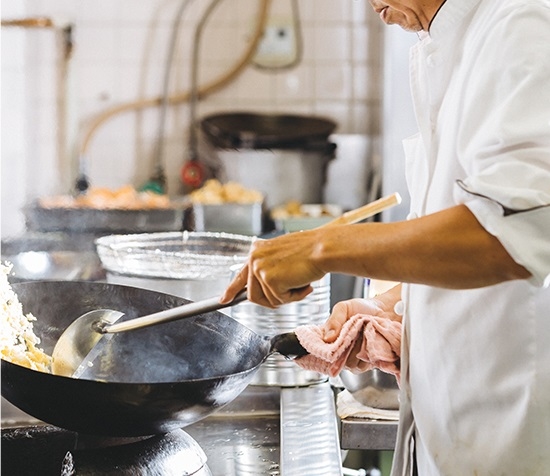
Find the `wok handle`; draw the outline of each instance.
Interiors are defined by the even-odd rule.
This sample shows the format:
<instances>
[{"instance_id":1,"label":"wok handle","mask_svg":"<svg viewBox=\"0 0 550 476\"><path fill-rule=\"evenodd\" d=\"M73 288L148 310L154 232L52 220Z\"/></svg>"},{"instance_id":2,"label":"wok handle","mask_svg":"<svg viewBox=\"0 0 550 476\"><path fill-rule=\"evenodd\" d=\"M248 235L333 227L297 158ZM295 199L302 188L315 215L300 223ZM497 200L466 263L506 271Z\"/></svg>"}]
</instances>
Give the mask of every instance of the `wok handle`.
<instances>
[{"instance_id":1,"label":"wok handle","mask_svg":"<svg viewBox=\"0 0 550 476\"><path fill-rule=\"evenodd\" d=\"M273 336L270 340L270 353L277 352L289 358L294 358L304 356L310 353L302 346L294 332L289 332L287 333L280 334Z\"/></svg>"},{"instance_id":2,"label":"wok handle","mask_svg":"<svg viewBox=\"0 0 550 476\"><path fill-rule=\"evenodd\" d=\"M208 312L214 311L232 306L244 301L247 299L247 290L243 289L231 302L223 304L219 302L220 298L219 296L189 303L180 306L155 313L114 324L101 326L100 332L105 333L115 333L142 328L194 316Z\"/></svg>"}]
</instances>

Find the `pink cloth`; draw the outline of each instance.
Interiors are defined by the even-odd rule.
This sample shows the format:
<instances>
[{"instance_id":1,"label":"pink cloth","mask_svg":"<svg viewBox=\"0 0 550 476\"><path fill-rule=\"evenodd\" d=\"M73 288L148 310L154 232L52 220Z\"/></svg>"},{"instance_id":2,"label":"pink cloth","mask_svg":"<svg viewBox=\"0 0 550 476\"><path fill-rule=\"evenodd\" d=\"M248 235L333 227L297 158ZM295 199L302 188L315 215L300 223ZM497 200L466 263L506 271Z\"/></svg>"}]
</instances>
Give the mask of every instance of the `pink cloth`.
<instances>
[{"instance_id":1,"label":"pink cloth","mask_svg":"<svg viewBox=\"0 0 550 476\"><path fill-rule=\"evenodd\" d=\"M323 339L323 331L320 326L312 325L306 325L298 327L295 332L302 346L310 353L295 360L300 367L335 377L344 369L346 361L357 340L362 339L361 349L357 357L368 364L367 370L376 368L395 375L399 382L400 370L401 323L384 318L361 314L357 314L346 322L336 340L331 343L326 343Z\"/></svg>"}]
</instances>

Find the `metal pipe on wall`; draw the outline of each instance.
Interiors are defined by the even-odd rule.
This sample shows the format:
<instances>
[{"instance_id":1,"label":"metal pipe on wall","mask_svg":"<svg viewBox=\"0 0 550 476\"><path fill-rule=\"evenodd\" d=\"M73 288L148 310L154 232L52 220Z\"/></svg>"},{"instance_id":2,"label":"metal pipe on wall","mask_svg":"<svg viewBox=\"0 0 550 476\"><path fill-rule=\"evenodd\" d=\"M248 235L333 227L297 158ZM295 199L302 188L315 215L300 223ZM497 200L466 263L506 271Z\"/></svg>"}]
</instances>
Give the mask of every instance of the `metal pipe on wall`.
<instances>
[{"instance_id":1,"label":"metal pipe on wall","mask_svg":"<svg viewBox=\"0 0 550 476\"><path fill-rule=\"evenodd\" d=\"M71 122L75 120L71 95L71 61L74 49L74 25L69 22L60 22L48 17L29 17L1 21L1 27L13 27L38 30L42 29L53 30L58 35L60 55L56 75L56 111L57 119L56 136L57 160L59 165L61 186L64 187L68 185L70 179L71 161L71 148L74 144L74 134L69 133Z\"/></svg>"}]
</instances>

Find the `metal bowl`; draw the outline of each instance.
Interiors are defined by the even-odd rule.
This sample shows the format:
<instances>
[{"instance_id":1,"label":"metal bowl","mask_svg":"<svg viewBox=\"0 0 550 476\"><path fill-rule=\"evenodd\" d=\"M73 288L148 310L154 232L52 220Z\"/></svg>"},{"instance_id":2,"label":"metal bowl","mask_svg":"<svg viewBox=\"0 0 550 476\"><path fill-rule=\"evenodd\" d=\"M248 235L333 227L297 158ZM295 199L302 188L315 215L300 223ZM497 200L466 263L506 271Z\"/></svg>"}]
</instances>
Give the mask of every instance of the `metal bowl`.
<instances>
[{"instance_id":1,"label":"metal bowl","mask_svg":"<svg viewBox=\"0 0 550 476\"><path fill-rule=\"evenodd\" d=\"M361 404L375 408L388 409L399 409L399 387L395 376L377 369L367 371L357 374L347 370L343 370L339 375L344 386L352 395Z\"/></svg>"},{"instance_id":2,"label":"metal bowl","mask_svg":"<svg viewBox=\"0 0 550 476\"><path fill-rule=\"evenodd\" d=\"M8 279L12 282L32 281L41 280L81 280L92 281L105 279L106 273L102 266L93 244L94 235L84 234L72 234L60 232L37 232L27 231L21 236L3 239L1 243L1 261L13 265Z\"/></svg>"}]
</instances>

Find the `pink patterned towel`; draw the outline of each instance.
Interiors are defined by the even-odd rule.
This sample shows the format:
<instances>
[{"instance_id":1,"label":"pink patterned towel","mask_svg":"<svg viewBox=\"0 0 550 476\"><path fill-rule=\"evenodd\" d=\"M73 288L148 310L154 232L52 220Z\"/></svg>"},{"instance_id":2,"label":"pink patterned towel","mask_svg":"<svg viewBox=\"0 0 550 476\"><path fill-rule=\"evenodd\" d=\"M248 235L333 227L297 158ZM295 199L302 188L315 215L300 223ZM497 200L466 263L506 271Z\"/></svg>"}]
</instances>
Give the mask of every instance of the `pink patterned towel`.
<instances>
[{"instance_id":1,"label":"pink patterned towel","mask_svg":"<svg viewBox=\"0 0 550 476\"><path fill-rule=\"evenodd\" d=\"M347 320L336 340L331 343L326 343L323 339L323 331L320 326L312 325L304 325L297 328L295 332L301 344L310 354L296 359L295 362L302 368L322 373L333 377L337 376L344 367L347 359L357 340L362 339L361 349L357 357L368 364L367 370L376 368L395 375L399 381L400 374L399 370L401 338L401 323L390 319L367 315L358 314Z\"/></svg>"}]
</instances>

